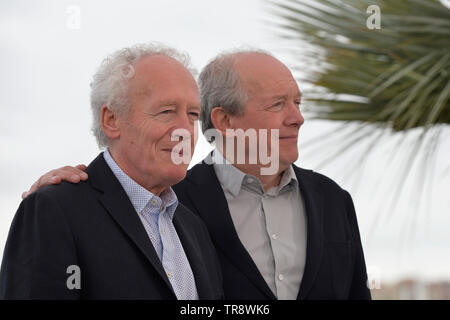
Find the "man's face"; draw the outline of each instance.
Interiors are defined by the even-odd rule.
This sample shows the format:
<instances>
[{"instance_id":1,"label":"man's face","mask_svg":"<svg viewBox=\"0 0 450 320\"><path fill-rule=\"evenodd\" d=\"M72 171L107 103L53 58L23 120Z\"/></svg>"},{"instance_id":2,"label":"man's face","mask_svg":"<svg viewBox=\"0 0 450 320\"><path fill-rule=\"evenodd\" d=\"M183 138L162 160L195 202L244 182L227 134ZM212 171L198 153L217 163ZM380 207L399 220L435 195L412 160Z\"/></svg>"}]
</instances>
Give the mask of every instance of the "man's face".
<instances>
[{"instance_id":1,"label":"man's face","mask_svg":"<svg viewBox=\"0 0 450 320\"><path fill-rule=\"evenodd\" d=\"M267 129L268 133L267 146L267 150L271 151L271 146L270 129L279 129L279 157L280 169L283 170L298 159L298 131L304 120L299 108L301 96L298 86L290 71L279 61L272 57L266 55L254 53L245 53L237 56L236 67L249 98L246 105L244 114L241 116L232 116L232 125L234 129L239 128L246 130L252 128L257 130L262 129ZM248 154L248 145L245 150Z\"/></svg>"},{"instance_id":2,"label":"man's face","mask_svg":"<svg viewBox=\"0 0 450 320\"><path fill-rule=\"evenodd\" d=\"M176 129L185 129L190 133L191 141L191 158L195 145L194 132L197 128L197 121L200 111L199 95L197 85L190 72L178 62L166 56L156 55L141 59L135 66L135 75L131 80L128 95L131 107L127 115L120 117L120 136L114 146L127 174L146 188L148 185L166 187L177 183L185 177L188 164L174 164L171 157L173 147L180 142L171 140L171 134Z\"/></svg>"}]
</instances>

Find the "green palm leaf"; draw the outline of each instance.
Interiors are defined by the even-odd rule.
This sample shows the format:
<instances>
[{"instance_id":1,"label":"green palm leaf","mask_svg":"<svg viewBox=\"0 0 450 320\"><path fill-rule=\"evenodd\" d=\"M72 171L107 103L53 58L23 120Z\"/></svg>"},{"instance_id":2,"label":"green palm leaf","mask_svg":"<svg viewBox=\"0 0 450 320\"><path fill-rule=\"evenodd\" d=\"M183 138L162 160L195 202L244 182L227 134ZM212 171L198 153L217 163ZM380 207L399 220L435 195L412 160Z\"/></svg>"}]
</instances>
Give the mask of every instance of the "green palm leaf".
<instances>
[{"instance_id":1,"label":"green palm leaf","mask_svg":"<svg viewBox=\"0 0 450 320\"><path fill-rule=\"evenodd\" d=\"M341 142L338 148L329 134L318 138L308 146L321 145L319 149L330 151L322 145L334 146L335 152L324 159L321 165L327 165L338 156L346 154L357 145L367 146L362 155L355 157L361 167L370 154L384 140L380 137L388 135L394 137L401 134L401 139L392 154L398 156L407 155L397 186L393 187L391 211L395 209L396 201L403 192L402 187L415 162L421 163L421 171L431 170L433 161L429 160L436 155L442 128L450 123L450 10L438 0L345 0L287 0L270 2L270 8L282 23L275 24L276 32L299 48L296 55L299 65L295 70L302 74L302 80L310 85L304 91L306 112L311 119L343 121L342 135L334 134ZM381 28L371 30L365 25L370 14L366 11L369 5L379 5L381 16ZM415 136L406 153L401 150L408 136ZM423 175L422 186L433 174ZM315 68L306 68L302 62L306 60ZM353 123L352 130L346 130Z\"/></svg>"}]
</instances>

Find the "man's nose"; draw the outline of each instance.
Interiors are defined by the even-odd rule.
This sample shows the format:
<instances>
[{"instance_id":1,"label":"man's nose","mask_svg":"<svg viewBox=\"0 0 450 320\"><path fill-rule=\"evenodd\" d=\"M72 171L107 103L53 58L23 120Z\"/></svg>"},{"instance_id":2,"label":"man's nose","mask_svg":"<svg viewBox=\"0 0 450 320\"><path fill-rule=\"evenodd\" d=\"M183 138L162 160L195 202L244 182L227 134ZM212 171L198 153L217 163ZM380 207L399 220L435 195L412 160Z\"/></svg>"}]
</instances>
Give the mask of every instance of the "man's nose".
<instances>
[{"instance_id":1,"label":"man's nose","mask_svg":"<svg viewBox=\"0 0 450 320\"><path fill-rule=\"evenodd\" d=\"M286 120L285 121L286 125L295 125L299 127L304 123L304 118L302 114L298 105L292 102L287 110Z\"/></svg>"},{"instance_id":2,"label":"man's nose","mask_svg":"<svg viewBox=\"0 0 450 320\"><path fill-rule=\"evenodd\" d=\"M193 130L194 126L194 122L189 116L189 114L185 113L180 113L177 118L177 123L180 128L183 128L189 130Z\"/></svg>"},{"instance_id":3,"label":"man's nose","mask_svg":"<svg viewBox=\"0 0 450 320\"><path fill-rule=\"evenodd\" d=\"M185 132L184 133L183 135L184 139L187 138L186 135L189 135L189 138L193 139L194 137L194 124L187 114L182 114L177 117L177 120L175 124L175 129L182 129L181 131ZM180 136L180 140L182 139Z\"/></svg>"}]
</instances>

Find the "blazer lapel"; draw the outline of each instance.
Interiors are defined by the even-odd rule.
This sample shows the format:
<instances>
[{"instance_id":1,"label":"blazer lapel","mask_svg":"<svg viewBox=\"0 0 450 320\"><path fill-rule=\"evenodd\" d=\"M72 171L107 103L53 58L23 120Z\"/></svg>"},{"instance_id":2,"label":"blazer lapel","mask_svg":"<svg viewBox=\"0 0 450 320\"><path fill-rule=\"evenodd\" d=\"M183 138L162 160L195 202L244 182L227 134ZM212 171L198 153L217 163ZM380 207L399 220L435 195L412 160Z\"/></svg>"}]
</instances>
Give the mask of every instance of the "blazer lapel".
<instances>
[{"instance_id":1,"label":"blazer lapel","mask_svg":"<svg viewBox=\"0 0 450 320\"><path fill-rule=\"evenodd\" d=\"M297 299L301 299L302 300L306 298L315 280L322 259L323 251L323 232L322 228L323 224L323 196L309 177L306 170L294 166L301 194L304 200L307 219L307 248L305 269Z\"/></svg>"},{"instance_id":2,"label":"blazer lapel","mask_svg":"<svg viewBox=\"0 0 450 320\"><path fill-rule=\"evenodd\" d=\"M198 245L202 245L195 241L196 237L189 229L182 226L188 225L185 221L183 204L179 204L173 218L173 222L185 252L194 275L197 291L199 299L208 299L209 287L208 278L205 276L208 274L208 270L205 270L205 267L199 254L198 253L199 250Z\"/></svg>"},{"instance_id":3,"label":"blazer lapel","mask_svg":"<svg viewBox=\"0 0 450 320\"><path fill-rule=\"evenodd\" d=\"M230 214L227 202L214 170L213 165L208 165L203 162L192 169L192 173L188 176L189 185L187 192L199 214L207 226L210 233L211 237L216 245L240 271L244 273L251 282L270 299L276 299L276 298L260 273L257 267L247 251L241 242L234 227Z\"/></svg>"},{"instance_id":4,"label":"blazer lapel","mask_svg":"<svg viewBox=\"0 0 450 320\"><path fill-rule=\"evenodd\" d=\"M163 279L175 297L176 296L164 270L161 262L136 212L124 190L110 169L103 157L101 153L89 166L87 170L89 176L89 180L93 186L103 192L99 199L105 209L145 256L158 273Z\"/></svg>"}]
</instances>

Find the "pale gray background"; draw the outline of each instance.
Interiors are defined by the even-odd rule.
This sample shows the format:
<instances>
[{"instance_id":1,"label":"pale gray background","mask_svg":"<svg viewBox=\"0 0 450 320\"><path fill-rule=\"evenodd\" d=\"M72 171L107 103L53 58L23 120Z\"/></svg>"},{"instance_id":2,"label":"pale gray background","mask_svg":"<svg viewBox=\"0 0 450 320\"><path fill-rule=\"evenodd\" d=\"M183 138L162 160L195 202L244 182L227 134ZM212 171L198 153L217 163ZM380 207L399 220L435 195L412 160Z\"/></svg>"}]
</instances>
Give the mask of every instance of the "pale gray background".
<instances>
[{"instance_id":1,"label":"pale gray background","mask_svg":"<svg viewBox=\"0 0 450 320\"><path fill-rule=\"evenodd\" d=\"M2 255L10 224L21 199L20 195L42 174L53 168L81 163L89 164L99 151L90 130L89 84L95 69L106 54L122 47L145 41L160 41L191 53L196 68L200 69L215 55L222 50L245 45L260 47L272 52L289 66L294 66L294 58L287 52L294 44L279 39L267 22L275 19L270 15L267 3L257 0L205 1L4 1L0 5L0 104L1 108L0 127L0 255ZM367 263L371 272L377 274L382 282L411 277L426 280L450 279L450 201L448 196L450 188L448 161L450 154L449 129L445 130L438 157L435 177L428 201L417 203L415 193L410 194L421 181L410 177L396 211L379 205L392 193L392 184L389 179L399 170L389 162L392 142L385 141L386 148L380 148L368 164L361 183L345 179L343 172L348 169L349 158L343 158L321 171L335 180L353 196L358 216ZM303 155L302 143L320 133L333 128L334 124L329 122L312 122L307 119L300 131L300 157L296 164L313 170L321 157L327 156L327 150L322 150L317 157ZM201 137L197 146L193 163L200 161L211 148ZM80 29L74 29L68 9L73 5L80 9ZM414 213L417 217L415 231L411 238L404 231ZM383 172L387 174L377 190L373 188ZM377 217L381 217L376 229L370 231Z\"/></svg>"}]
</instances>

